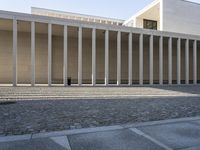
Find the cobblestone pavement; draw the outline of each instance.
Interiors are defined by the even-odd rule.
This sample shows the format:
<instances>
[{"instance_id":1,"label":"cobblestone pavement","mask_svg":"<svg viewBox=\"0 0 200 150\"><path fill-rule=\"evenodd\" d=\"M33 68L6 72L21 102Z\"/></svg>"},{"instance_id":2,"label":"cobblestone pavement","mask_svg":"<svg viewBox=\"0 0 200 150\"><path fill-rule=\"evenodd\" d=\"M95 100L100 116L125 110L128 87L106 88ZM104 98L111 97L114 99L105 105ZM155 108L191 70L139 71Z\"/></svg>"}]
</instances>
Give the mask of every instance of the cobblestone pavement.
<instances>
[{"instance_id":1,"label":"cobblestone pavement","mask_svg":"<svg viewBox=\"0 0 200 150\"><path fill-rule=\"evenodd\" d=\"M147 121L162 120L166 119L187 117L200 116L200 96L185 96L183 97L168 97L144 98L140 97L118 98L100 99L69 99L71 98L60 100L62 99L35 100L26 100L22 99L13 103L5 105L6 99L0 99L0 102L5 102L0 105L0 135L10 135L34 133L54 131L71 129L75 129L91 127L114 125ZM181 90L182 93L198 94L199 90L199 86L193 87L188 86ZM163 92L167 92L170 90L175 91L175 87L173 90L168 88L163 90ZM131 88L124 88L122 91L126 89L131 91ZM2 94L2 88L0 88L0 94ZM11 88L11 93L15 93ZM99 91L98 88L95 90ZM108 89L108 91L112 89ZM117 93L120 94L124 93Z\"/></svg>"},{"instance_id":2,"label":"cobblestone pavement","mask_svg":"<svg viewBox=\"0 0 200 150\"><path fill-rule=\"evenodd\" d=\"M4 135L33 133L60 130L89 127L99 126L103 126L121 124L137 122L157 120L183 117L200 116L200 98L155 98L153 99L136 99L98 100L60 100L38 101L20 101L15 104L5 105L0 105L0 134Z\"/></svg>"}]
</instances>

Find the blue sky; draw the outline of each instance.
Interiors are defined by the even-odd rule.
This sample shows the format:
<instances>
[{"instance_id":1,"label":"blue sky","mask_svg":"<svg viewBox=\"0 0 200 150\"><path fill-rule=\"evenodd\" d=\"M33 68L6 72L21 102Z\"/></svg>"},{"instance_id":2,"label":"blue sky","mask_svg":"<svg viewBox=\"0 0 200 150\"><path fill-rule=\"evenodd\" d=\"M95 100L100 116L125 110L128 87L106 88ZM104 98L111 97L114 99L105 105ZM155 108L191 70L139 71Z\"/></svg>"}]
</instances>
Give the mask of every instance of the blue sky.
<instances>
[{"instance_id":1,"label":"blue sky","mask_svg":"<svg viewBox=\"0 0 200 150\"><path fill-rule=\"evenodd\" d=\"M139 10L154 0L0 0L0 10L5 10L10 11L21 12L30 13L31 7L30 9L31 6L44 8L58 10L86 14L100 16L109 17L113 18L126 19L132 16L133 15ZM192 0L192 1L200 3L200 0Z\"/></svg>"}]
</instances>

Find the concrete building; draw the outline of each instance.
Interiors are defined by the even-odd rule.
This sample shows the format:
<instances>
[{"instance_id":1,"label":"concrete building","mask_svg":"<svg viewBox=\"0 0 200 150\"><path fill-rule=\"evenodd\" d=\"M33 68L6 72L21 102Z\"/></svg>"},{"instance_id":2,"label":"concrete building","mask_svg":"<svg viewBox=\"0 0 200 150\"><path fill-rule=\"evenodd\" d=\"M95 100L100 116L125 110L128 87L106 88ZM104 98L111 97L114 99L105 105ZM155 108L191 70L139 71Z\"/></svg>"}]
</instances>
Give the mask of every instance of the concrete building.
<instances>
[{"instance_id":1,"label":"concrete building","mask_svg":"<svg viewBox=\"0 0 200 150\"><path fill-rule=\"evenodd\" d=\"M200 16L200 5L183 0L156 0L128 20L116 19L65 12L36 8L32 8L32 14L16 13L14 12L0 11L0 85L14 85L12 86L26 85L35 86L42 85L55 86L53 85L67 86L67 79L71 77L72 85L80 86L87 85L95 86L100 85L106 86L113 85L119 86L124 85L130 86L134 85L155 84L195 84L200 83L200 31L199 27L200 23L198 19Z\"/></svg>"},{"instance_id":2,"label":"concrete building","mask_svg":"<svg viewBox=\"0 0 200 150\"><path fill-rule=\"evenodd\" d=\"M124 22L123 25L128 26L130 26L140 28L144 28L146 24L144 24L146 20L154 21L157 24L156 29L161 31L165 31L181 33L190 34L200 35L200 30L199 28L200 20L196 18L200 18L200 13L199 8L200 10L200 4L184 0L156 0L137 13L132 17Z\"/></svg>"}]
</instances>

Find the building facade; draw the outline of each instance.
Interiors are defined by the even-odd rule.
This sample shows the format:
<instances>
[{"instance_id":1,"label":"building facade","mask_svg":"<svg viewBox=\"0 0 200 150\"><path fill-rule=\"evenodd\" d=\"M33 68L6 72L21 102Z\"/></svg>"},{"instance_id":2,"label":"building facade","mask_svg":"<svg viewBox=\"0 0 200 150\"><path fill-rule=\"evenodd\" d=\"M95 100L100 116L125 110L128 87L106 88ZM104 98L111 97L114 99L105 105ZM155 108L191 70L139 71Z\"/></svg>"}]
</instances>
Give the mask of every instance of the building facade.
<instances>
[{"instance_id":1,"label":"building facade","mask_svg":"<svg viewBox=\"0 0 200 150\"><path fill-rule=\"evenodd\" d=\"M200 35L200 31L199 26L200 22L198 18L200 17L200 13L199 8L200 10L200 4L192 2L185 0L155 0L150 4L130 18L125 21L124 21L123 25L128 26L140 28L146 28L144 22L145 24L145 20L150 21L146 23L149 23L151 21L156 22L156 29L162 31L166 31L180 33L189 34Z\"/></svg>"},{"instance_id":2,"label":"building facade","mask_svg":"<svg viewBox=\"0 0 200 150\"><path fill-rule=\"evenodd\" d=\"M56 11L38 8L32 8L32 14L27 14L3 11L0 11L0 85L14 85L12 86L26 85L35 86L42 85L55 86L53 85L67 86L69 77L72 81L72 85L84 86L89 85L96 86L100 85L107 86L119 86L124 85L128 86L149 84L147 85L161 84L196 84L200 82L200 37L198 31L197 22L192 22L192 17L188 17L186 21L183 15L180 17L182 9L175 14L168 7L172 0L160 0L156 0L136 15L127 20L116 19L63 12ZM200 7L198 4L193 3L180 0L173 0L177 2L177 7L173 6L171 9L177 9L180 4L184 4L188 9L192 7ZM193 12L196 16L200 15L200 9ZM172 20L168 19L171 14L173 16ZM190 28L190 23L193 28Z\"/></svg>"}]
</instances>

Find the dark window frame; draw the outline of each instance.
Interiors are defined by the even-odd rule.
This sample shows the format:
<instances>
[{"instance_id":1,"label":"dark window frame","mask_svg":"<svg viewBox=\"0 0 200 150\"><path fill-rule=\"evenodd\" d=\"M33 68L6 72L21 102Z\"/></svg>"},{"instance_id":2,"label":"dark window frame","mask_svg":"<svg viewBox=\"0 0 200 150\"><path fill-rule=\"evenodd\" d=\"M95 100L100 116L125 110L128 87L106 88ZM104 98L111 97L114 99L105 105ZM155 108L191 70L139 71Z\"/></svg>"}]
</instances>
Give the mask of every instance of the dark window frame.
<instances>
[{"instance_id":1,"label":"dark window frame","mask_svg":"<svg viewBox=\"0 0 200 150\"><path fill-rule=\"evenodd\" d=\"M153 20L143 19L143 27L144 29L148 29L157 30L157 21Z\"/></svg>"}]
</instances>

